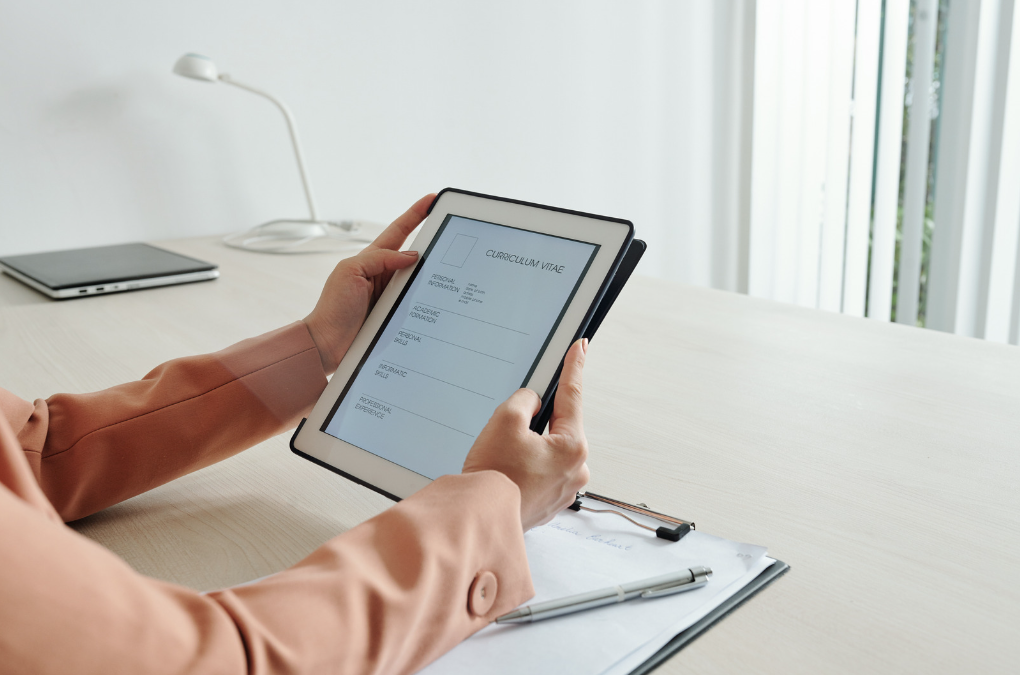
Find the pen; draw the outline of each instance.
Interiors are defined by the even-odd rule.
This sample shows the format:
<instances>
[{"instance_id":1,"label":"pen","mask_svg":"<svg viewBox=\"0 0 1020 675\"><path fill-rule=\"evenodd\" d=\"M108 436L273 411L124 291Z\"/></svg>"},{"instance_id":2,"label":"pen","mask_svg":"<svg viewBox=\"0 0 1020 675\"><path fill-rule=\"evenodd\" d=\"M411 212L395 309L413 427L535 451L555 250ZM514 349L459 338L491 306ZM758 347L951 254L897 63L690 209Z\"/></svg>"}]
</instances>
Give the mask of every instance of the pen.
<instances>
[{"instance_id":1,"label":"pen","mask_svg":"<svg viewBox=\"0 0 1020 675\"><path fill-rule=\"evenodd\" d=\"M523 607L496 618L496 623L526 623L611 604L619 603L639 597L644 598L660 597L704 586L712 574L711 568L701 566L696 566L672 573L580 594Z\"/></svg>"}]
</instances>

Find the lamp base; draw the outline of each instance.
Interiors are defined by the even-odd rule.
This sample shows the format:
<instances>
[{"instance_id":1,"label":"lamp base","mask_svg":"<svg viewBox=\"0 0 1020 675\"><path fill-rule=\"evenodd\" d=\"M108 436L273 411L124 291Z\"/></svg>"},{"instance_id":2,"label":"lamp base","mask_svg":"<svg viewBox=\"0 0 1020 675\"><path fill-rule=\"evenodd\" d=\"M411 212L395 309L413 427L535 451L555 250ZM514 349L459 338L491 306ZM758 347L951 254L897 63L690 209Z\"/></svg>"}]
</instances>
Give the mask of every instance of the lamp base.
<instances>
[{"instance_id":1,"label":"lamp base","mask_svg":"<svg viewBox=\"0 0 1020 675\"><path fill-rule=\"evenodd\" d=\"M337 221L317 221L301 219L283 219L268 222L243 232L231 234L223 238L223 243L231 247L251 251L267 253L312 253L337 250L352 243L369 243L381 228L373 223L349 220Z\"/></svg>"}]
</instances>

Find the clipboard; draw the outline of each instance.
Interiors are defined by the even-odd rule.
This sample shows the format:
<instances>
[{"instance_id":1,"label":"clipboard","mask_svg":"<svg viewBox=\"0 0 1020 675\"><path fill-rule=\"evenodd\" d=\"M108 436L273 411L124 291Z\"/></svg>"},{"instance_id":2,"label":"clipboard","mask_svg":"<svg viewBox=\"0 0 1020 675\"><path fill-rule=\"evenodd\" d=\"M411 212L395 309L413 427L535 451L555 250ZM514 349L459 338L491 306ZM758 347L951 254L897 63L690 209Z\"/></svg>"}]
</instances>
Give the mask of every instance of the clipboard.
<instances>
[{"instance_id":1,"label":"clipboard","mask_svg":"<svg viewBox=\"0 0 1020 675\"><path fill-rule=\"evenodd\" d=\"M691 626L679 633L657 652L631 671L629 675L645 675L651 672L741 605L790 569L789 564L777 559L774 563L734 595Z\"/></svg>"},{"instance_id":2,"label":"clipboard","mask_svg":"<svg viewBox=\"0 0 1020 675\"><path fill-rule=\"evenodd\" d=\"M629 675L644 675L652 671L722 619L790 569L790 565L776 558L774 563L745 585L739 591L692 625L681 631L655 653L631 671ZM579 492L575 501L568 509L575 511L582 510L599 514L611 514L624 518L636 526L654 532L658 538L676 542L695 528L695 523L650 510L645 504L631 504L609 497L588 492ZM657 528L641 524L622 511L634 513L665 524ZM581 500L593 501L606 508L595 509L585 505Z\"/></svg>"}]
</instances>

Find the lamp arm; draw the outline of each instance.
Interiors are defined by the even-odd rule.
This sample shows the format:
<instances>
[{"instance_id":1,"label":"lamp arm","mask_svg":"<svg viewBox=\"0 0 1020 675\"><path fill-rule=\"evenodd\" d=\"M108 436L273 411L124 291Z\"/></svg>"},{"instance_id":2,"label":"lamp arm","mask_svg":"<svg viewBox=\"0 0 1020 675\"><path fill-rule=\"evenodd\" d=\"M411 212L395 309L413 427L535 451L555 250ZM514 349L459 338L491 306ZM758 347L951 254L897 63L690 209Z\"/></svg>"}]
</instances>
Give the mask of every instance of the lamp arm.
<instances>
[{"instance_id":1,"label":"lamp arm","mask_svg":"<svg viewBox=\"0 0 1020 675\"><path fill-rule=\"evenodd\" d=\"M290 135L312 221L318 221L317 211L315 205L304 162L294 119L290 111L284 103L266 92L251 86L233 80L228 74L219 74L218 79L223 82L264 97L274 103L284 115Z\"/></svg>"}]
</instances>

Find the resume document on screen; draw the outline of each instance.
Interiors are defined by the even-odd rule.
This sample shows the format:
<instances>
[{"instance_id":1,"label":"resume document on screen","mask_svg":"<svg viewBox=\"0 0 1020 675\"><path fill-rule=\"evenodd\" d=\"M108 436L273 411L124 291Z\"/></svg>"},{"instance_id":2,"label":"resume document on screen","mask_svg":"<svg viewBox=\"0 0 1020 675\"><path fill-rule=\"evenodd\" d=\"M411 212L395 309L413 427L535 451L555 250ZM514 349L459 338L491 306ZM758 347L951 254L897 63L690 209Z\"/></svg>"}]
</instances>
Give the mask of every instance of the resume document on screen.
<instances>
[{"instance_id":1,"label":"resume document on screen","mask_svg":"<svg viewBox=\"0 0 1020 675\"><path fill-rule=\"evenodd\" d=\"M325 425L326 433L429 478L459 472L470 447L496 407L526 382L598 249L598 245L450 215L444 223L405 294Z\"/></svg>"}]
</instances>

